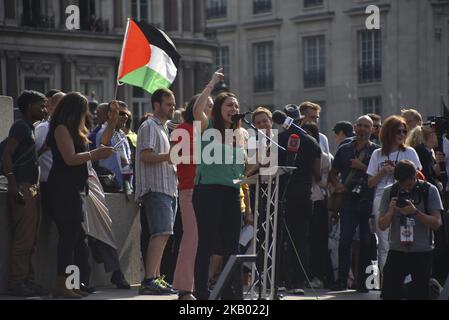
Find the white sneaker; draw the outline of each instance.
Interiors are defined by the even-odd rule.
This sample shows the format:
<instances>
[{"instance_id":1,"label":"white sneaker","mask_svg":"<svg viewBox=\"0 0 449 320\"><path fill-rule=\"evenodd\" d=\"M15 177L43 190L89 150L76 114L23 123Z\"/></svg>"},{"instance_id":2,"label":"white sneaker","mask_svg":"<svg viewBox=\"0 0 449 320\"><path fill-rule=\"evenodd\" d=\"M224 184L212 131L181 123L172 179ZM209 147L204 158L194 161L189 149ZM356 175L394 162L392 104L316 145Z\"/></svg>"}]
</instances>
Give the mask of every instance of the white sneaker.
<instances>
[{"instance_id":1,"label":"white sneaker","mask_svg":"<svg viewBox=\"0 0 449 320\"><path fill-rule=\"evenodd\" d=\"M314 289L323 289L324 287L324 285L322 281L316 277L314 277L310 283L311 287Z\"/></svg>"}]
</instances>

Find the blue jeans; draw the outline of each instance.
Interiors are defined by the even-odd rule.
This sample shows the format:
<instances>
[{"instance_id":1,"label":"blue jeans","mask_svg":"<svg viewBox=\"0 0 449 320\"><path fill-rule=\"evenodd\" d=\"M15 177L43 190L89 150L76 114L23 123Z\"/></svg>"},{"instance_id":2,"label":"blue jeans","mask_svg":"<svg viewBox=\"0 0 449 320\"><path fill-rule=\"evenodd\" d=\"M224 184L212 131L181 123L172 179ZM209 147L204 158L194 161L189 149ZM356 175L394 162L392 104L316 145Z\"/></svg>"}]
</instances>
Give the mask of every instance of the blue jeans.
<instances>
[{"instance_id":1,"label":"blue jeans","mask_svg":"<svg viewBox=\"0 0 449 320\"><path fill-rule=\"evenodd\" d=\"M357 226L359 226L360 240L360 252L358 272L359 276L357 280L359 286L364 286L366 277L366 267L371 264L370 257L371 232L369 225L369 217L371 212L367 208L368 206L363 203L351 194L347 194L344 199L340 213L340 222L341 228L340 232L339 253L339 280L346 284L349 272L351 259L351 248L354 236Z\"/></svg>"},{"instance_id":2,"label":"blue jeans","mask_svg":"<svg viewBox=\"0 0 449 320\"><path fill-rule=\"evenodd\" d=\"M143 196L144 209L148 224L150 233L150 236L173 235L173 230L177 209L177 202L176 197L172 197L168 195L162 193L154 192L150 192Z\"/></svg>"}]
</instances>

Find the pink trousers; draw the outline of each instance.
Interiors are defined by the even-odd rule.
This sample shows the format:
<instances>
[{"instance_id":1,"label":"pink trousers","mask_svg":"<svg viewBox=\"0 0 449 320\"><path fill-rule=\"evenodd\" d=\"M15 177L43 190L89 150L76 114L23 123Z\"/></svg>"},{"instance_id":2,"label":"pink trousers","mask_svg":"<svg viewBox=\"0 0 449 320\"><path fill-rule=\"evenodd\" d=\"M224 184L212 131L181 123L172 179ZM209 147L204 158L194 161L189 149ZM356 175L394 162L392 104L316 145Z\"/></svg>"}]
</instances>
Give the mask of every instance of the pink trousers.
<instances>
[{"instance_id":1,"label":"pink trousers","mask_svg":"<svg viewBox=\"0 0 449 320\"><path fill-rule=\"evenodd\" d=\"M193 189L188 190L181 190L179 194L179 199L181 214L183 229L183 236L181 242L177 260L173 283L173 287L180 291L194 292L194 273L195 263L198 241L198 235L196 219L192 201Z\"/></svg>"}]
</instances>

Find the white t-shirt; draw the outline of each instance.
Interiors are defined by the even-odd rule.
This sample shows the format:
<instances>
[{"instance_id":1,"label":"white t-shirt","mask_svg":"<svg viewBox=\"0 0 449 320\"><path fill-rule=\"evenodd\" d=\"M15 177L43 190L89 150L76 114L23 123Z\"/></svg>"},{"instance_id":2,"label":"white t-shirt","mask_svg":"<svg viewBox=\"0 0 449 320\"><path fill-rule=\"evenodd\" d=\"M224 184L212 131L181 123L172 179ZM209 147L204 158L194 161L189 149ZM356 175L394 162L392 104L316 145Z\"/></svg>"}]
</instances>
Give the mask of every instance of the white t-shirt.
<instances>
[{"instance_id":1,"label":"white t-shirt","mask_svg":"<svg viewBox=\"0 0 449 320\"><path fill-rule=\"evenodd\" d=\"M416 152L413 148L407 147L405 151L396 151L391 153L387 156L383 155L381 148L374 151L371 157L367 172L368 176L373 176L377 175L384 165L386 161L391 161L395 164L403 160L408 160L414 163L417 169L421 171L422 167L419 158ZM382 178L376 188L376 196L382 196L384 188L394 183L394 179L393 175L389 175Z\"/></svg>"},{"instance_id":2,"label":"white t-shirt","mask_svg":"<svg viewBox=\"0 0 449 320\"><path fill-rule=\"evenodd\" d=\"M52 165L52 154L50 149L42 154L39 158L40 174L40 182L47 182L48 178ZM49 121L43 121L35 127L36 150L39 151L45 142L49 129Z\"/></svg>"},{"instance_id":3,"label":"white t-shirt","mask_svg":"<svg viewBox=\"0 0 449 320\"><path fill-rule=\"evenodd\" d=\"M330 154L329 145L328 139L327 138L324 134L320 133L319 134L320 140L319 142L321 149L323 153Z\"/></svg>"}]
</instances>

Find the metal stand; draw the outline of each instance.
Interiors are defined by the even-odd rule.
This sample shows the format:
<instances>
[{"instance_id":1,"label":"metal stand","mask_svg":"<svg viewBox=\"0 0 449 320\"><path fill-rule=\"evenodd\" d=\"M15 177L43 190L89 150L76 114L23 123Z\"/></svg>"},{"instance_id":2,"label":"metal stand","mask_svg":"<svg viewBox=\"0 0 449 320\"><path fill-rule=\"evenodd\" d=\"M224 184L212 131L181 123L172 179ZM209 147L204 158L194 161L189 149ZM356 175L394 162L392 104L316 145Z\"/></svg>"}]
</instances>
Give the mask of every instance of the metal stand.
<instances>
[{"instance_id":1,"label":"metal stand","mask_svg":"<svg viewBox=\"0 0 449 320\"><path fill-rule=\"evenodd\" d=\"M263 287L261 288L259 299L275 300L275 295L276 259L278 219L279 181L280 176L286 173L291 172L297 168L294 167L277 167L273 174L269 175L257 175L246 179L243 183L256 185L255 196L254 229L254 233L252 245L253 249L253 255L264 253L262 270L257 270L261 277L255 277L256 273L256 268L255 263L253 263L252 270L252 279L250 295L252 300L256 299L255 286ZM259 204L261 202L266 201L265 222L259 226L259 217L260 219ZM265 239L258 239L259 227L263 230L265 235ZM262 252L257 252L258 246Z\"/></svg>"}]
</instances>

